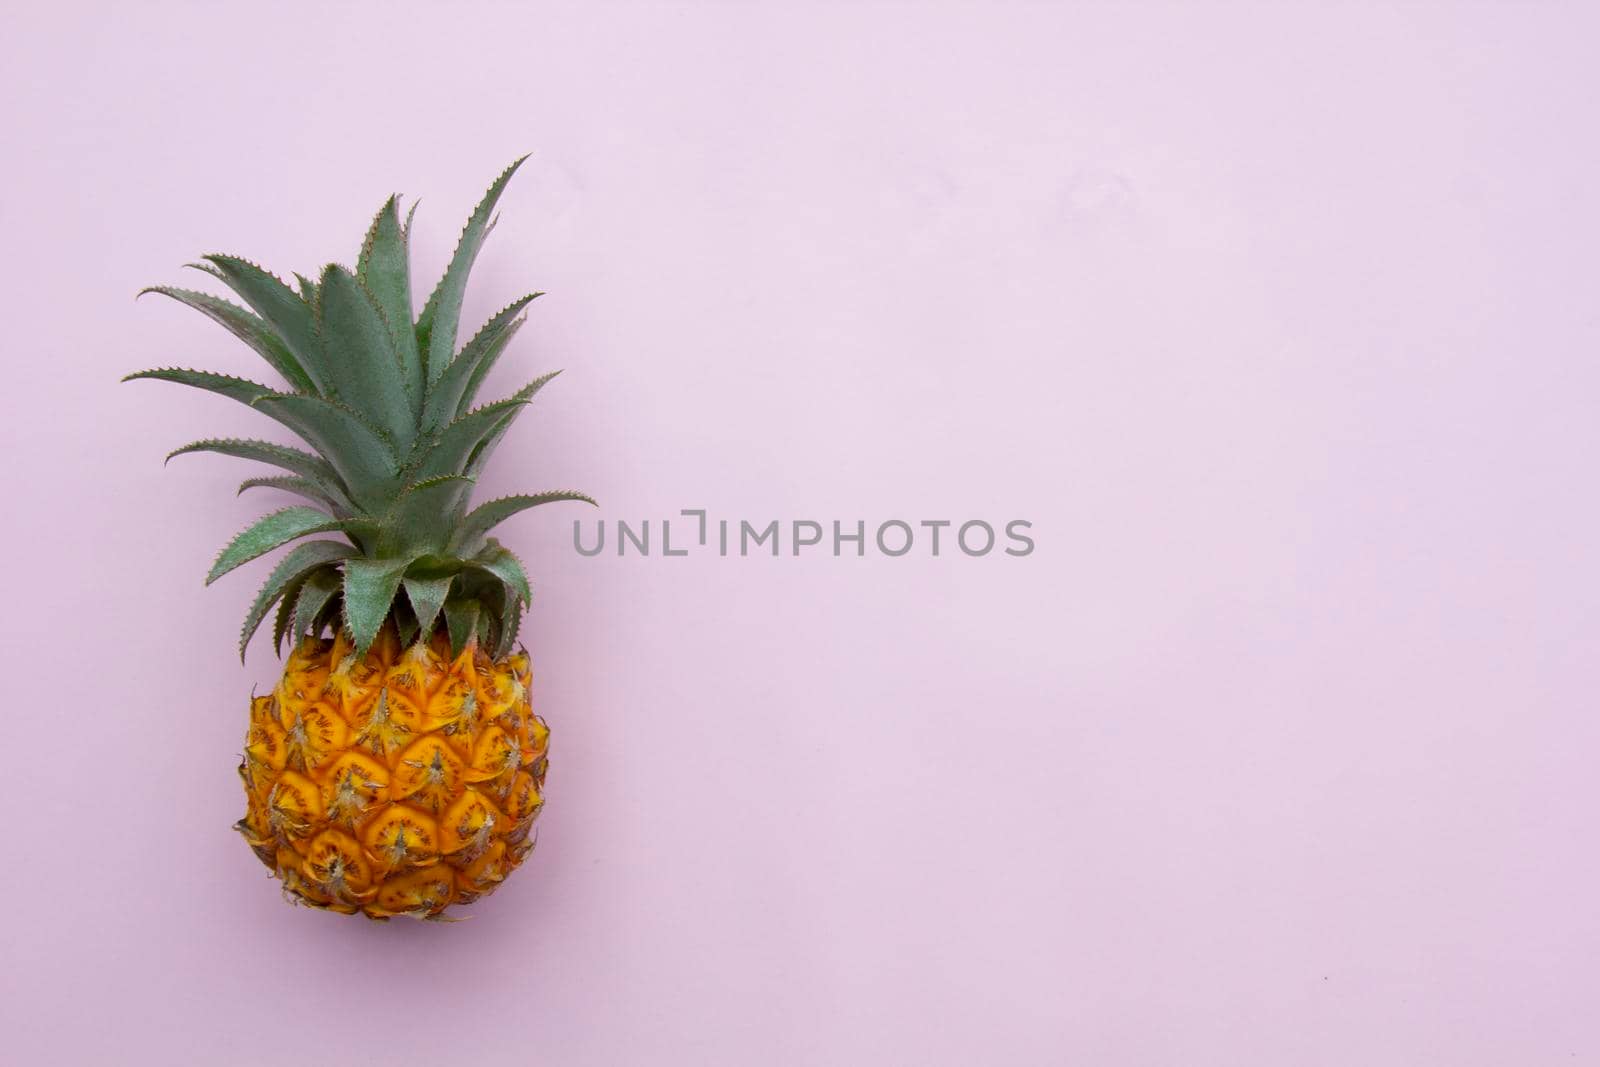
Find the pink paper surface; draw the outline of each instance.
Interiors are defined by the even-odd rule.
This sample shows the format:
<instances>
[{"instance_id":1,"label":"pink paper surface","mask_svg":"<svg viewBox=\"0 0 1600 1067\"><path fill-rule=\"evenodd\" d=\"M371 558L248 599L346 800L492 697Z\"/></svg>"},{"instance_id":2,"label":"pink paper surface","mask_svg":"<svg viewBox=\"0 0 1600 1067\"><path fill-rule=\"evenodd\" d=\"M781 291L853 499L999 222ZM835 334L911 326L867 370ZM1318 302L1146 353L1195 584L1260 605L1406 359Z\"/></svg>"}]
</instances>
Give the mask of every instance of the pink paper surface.
<instances>
[{"instance_id":1,"label":"pink paper surface","mask_svg":"<svg viewBox=\"0 0 1600 1067\"><path fill-rule=\"evenodd\" d=\"M3 219L6 757L0 778L9 919L0 924L0 1061L34 1064L722 1064L1451 1065L1600 1064L1599 742L1600 348L1596 8L1583 5L133 5L9 5L0 35ZM154 364L269 374L225 332L140 286L207 283L180 265L208 251L238 252L284 273L352 259L371 214L392 190L422 198L414 238L421 299L489 178L527 150L467 300L466 329L531 287L548 291L492 381L496 393L565 367L510 437L482 494L577 486L604 506L543 508L504 527L539 590L525 630L554 753L538 852L468 923L377 925L290 908L231 828L247 694L279 669L264 640L238 665L236 626L266 567L200 585L216 549L277 499L232 491L253 464L164 453L199 436L280 436L272 424L219 398L118 376ZM1033 555L771 556L578 556L573 518L659 522L688 508L736 521L1031 520Z\"/></svg>"}]
</instances>

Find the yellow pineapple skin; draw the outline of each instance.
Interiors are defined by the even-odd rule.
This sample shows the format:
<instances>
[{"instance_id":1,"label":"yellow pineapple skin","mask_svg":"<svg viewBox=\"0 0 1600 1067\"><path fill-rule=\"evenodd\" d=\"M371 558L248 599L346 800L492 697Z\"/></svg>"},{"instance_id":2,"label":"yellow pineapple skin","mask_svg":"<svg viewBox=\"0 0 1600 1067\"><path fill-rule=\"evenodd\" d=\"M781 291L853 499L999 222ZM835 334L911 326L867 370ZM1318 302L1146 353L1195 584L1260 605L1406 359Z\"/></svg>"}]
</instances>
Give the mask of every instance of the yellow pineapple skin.
<instances>
[{"instance_id":1,"label":"yellow pineapple skin","mask_svg":"<svg viewBox=\"0 0 1600 1067\"><path fill-rule=\"evenodd\" d=\"M381 920L398 915L436 919L452 904L465 904L492 892L534 848L533 825L542 807L549 731L530 705L530 663L524 650L494 661L474 644L454 658L442 633L404 648L388 626L365 656L357 656L346 638L304 638L293 651L273 693L252 698L240 774L246 794L246 815L236 826L291 899L314 907Z\"/></svg>"}]
</instances>

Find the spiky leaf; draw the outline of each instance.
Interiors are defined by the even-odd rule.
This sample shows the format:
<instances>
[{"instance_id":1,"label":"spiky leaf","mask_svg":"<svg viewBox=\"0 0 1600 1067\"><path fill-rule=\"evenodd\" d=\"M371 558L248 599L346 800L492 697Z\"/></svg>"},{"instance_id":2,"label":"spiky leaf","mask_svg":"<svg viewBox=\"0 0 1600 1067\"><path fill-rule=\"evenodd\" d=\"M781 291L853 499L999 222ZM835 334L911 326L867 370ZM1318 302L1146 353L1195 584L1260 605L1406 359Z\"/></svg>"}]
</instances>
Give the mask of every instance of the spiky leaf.
<instances>
[{"instance_id":1,"label":"spiky leaf","mask_svg":"<svg viewBox=\"0 0 1600 1067\"><path fill-rule=\"evenodd\" d=\"M539 377L511 396L475 409L455 419L436 434L429 445L419 445L420 458L413 462L410 474L415 478L426 478L446 474L464 473L468 462L488 438L503 432L540 389L561 372L555 371Z\"/></svg>"},{"instance_id":2,"label":"spiky leaf","mask_svg":"<svg viewBox=\"0 0 1600 1067\"><path fill-rule=\"evenodd\" d=\"M266 441L246 439L205 439L182 446L167 455L166 460L185 454L208 452L263 462L301 475L347 509L354 510L354 505L339 475L330 464L315 455L293 448Z\"/></svg>"},{"instance_id":3,"label":"spiky leaf","mask_svg":"<svg viewBox=\"0 0 1600 1067\"><path fill-rule=\"evenodd\" d=\"M459 655L476 635L479 627L479 619L481 608L479 601L471 598L453 598L446 601L443 608L451 644L452 655Z\"/></svg>"},{"instance_id":4,"label":"spiky leaf","mask_svg":"<svg viewBox=\"0 0 1600 1067\"><path fill-rule=\"evenodd\" d=\"M475 447L469 457L463 472L466 476L477 478L481 476L489 460L522 410L523 405L511 407ZM525 389L529 397L560 372L556 371L537 379Z\"/></svg>"},{"instance_id":5,"label":"spiky leaf","mask_svg":"<svg viewBox=\"0 0 1600 1067\"><path fill-rule=\"evenodd\" d=\"M403 579L404 589L412 606L420 632L424 634L430 633L446 600L453 581L453 577L424 577L408 576Z\"/></svg>"},{"instance_id":6,"label":"spiky leaf","mask_svg":"<svg viewBox=\"0 0 1600 1067\"><path fill-rule=\"evenodd\" d=\"M381 510L387 500L398 466L392 447L382 434L354 411L322 397L279 395L261 398L254 405L292 429L332 463L343 483L351 487L359 505L370 510Z\"/></svg>"},{"instance_id":7,"label":"spiky leaf","mask_svg":"<svg viewBox=\"0 0 1600 1067\"><path fill-rule=\"evenodd\" d=\"M409 646L420 631L420 626L416 618L403 602L398 600L391 606L391 616L395 624L398 638L401 646Z\"/></svg>"},{"instance_id":8,"label":"spiky leaf","mask_svg":"<svg viewBox=\"0 0 1600 1067\"><path fill-rule=\"evenodd\" d=\"M416 326L418 342L423 354L427 378L430 385L442 375L453 355L461 307L469 274L490 227L494 208L511 177L528 157L524 156L514 162L495 180L468 220L448 267L422 310Z\"/></svg>"},{"instance_id":9,"label":"spiky leaf","mask_svg":"<svg viewBox=\"0 0 1600 1067\"><path fill-rule=\"evenodd\" d=\"M321 338L327 352L327 371L337 399L385 431L401 450L408 448L415 433L415 416L405 383L406 371L396 350L394 335L370 293L344 268L331 263L321 275L319 302ZM420 406L420 392L415 399Z\"/></svg>"},{"instance_id":10,"label":"spiky leaf","mask_svg":"<svg viewBox=\"0 0 1600 1067\"><path fill-rule=\"evenodd\" d=\"M241 633L239 649L243 661L248 642L273 604L285 593L290 586L305 577L310 571L336 560L346 559L355 553L350 545L332 541L313 541L297 546L284 556L262 586L245 618Z\"/></svg>"},{"instance_id":11,"label":"spiky leaf","mask_svg":"<svg viewBox=\"0 0 1600 1067\"><path fill-rule=\"evenodd\" d=\"M472 557L469 565L488 572L525 603L531 603L532 596L530 584L520 561L497 541L490 539L485 548ZM510 614L514 609L509 597L504 614Z\"/></svg>"},{"instance_id":12,"label":"spiky leaf","mask_svg":"<svg viewBox=\"0 0 1600 1067\"><path fill-rule=\"evenodd\" d=\"M424 413L424 432L432 432L468 410L479 385L524 321L518 313L541 293L533 293L514 302L491 318L461 350L429 390Z\"/></svg>"},{"instance_id":13,"label":"spiky leaf","mask_svg":"<svg viewBox=\"0 0 1600 1067\"><path fill-rule=\"evenodd\" d=\"M502 441L521 410L519 406L502 417L491 430L474 448L467 461L464 472L467 476L476 478L481 477L489 459Z\"/></svg>"},{"instance_id":14,"label":"spiky leaf","mask_svg":"<svg viewBox=\"0 0 1600 1067\"><path fill-rule=\"evenodd\" d=\"M496 659L501 658L509 654L515 645L520 631L521 611L512 611L504 617L501 641L495 651Z\"/></svg>"},{"instance_id":15,"label":"spiky leaf","mask_svg":"<svg viewBox=\"0 0 1600 1067\"><path fill-rule=\"evenodd\" d=\"M259 354L296 389L309 391L316 388L310 377L284 343L260 317L224 299L199 291L163 286L151 286L138 294L157 293L166 296L207 315L244 341Z\"/></svg>"},{"instance_id":16,"label":"spiky leaf","mask_svg":"<svg viewBox=\"0 0 1600 1067\"><path fill-rule=\"evenodd\" d=\"M321 633L317 622L322 613L342 590L343 578L339 569L325 566L316 570L309 575L296 601L293 632L296 637L309 632L315 634Z\"/></svg>"},{"instance_id":17,"label":"spiky leaf","mask_svg":"<svg viewBox=\"0 0 1600 1067\"><path fill-rule=\"evenodd\" d=\"M284 395L264 385L245 379L217 373L179 368L158 368L131 373L125 376L122 381L146 379L172 382L215 393L248 405L263 397Z\"/></svg>"},{"instance_id":18,"label":"spiky leaf","mask_svg":"<svg viewBox=\"0 0 1600 1067\"><path fill-rule=\"evenodd\" d=\"M255 264L241 258L227 255L209 255L203 258L211 265L208 272L224 281L268 324L294 356L298 364L319 389L326 389L327 383L321 372L323 361L311 306L278 278Z\"/></svg>"},{"instance_id":19,"label":"spiky leaf","mask_svg":"<svg viewBox=\"0 0 1600 1067\"><path fill-rule=\"evenodd\" d=\"M349 559L345 564L344 587L344 612L346 624L355 643L358 654L363 655L371 645L389 612L407 564L405 559L362 559Z\"/></svg>"},{"instance_id":20,"label":"spiky leaf","mask_svg":"<svg viewBox=\"0 0 1600 1067\"><path fill-rule=\"evenodd\" d=\"M206 585L210 584L233 569L296 539L315 533L332 532L346 528L348 521L337 519L318 509L304 506L294 506L273 512L258 520L239 534L222 550L207 576Z\"/></svg>"},{"instance_id":21,"label":"spiky leaf","mask_svg":"<svg viewBox=\"0 0 1600 1067\"><path fill-rule=\"evenodd\" d=\"M283 642L292 621L295 606L306 578L302 577L293 581L286 587L278 601L272 632L274 653L281 655Z\"/></svg>"},{"instance_id":22,"label":"spiky leaf","mask_svg":"<svg viewBox=\"0 0 1600 1067\"><path fill-rule=\"evenodd\" d=\"M444 547L459 517L474 483L473 479L457 475L445 475L424 480L407 487L398 497L383 521L383 536L379 546L380 553L390 555L407 551L422 552Z\"/></svg>"},{"instance_id":23,"label":"spiky leaf","mask_svg":"<svg viewBox=\"0 0 1600 1067\"><path fill-rule=\"evenodd\" d=\"M597 506L595 501L587 495L571 490L557 490L534 494L513 495L487 502L472 510L461 524L453 545L470 549L476 547L476 542L501 522L522 511L551 502L564 501L583 502Z\"/></svg>"},{"instance_id":24,"label":"spiky leaf","mask_svg":"<svg viewBox=\"0 0 1600 1067\"><path fill-rule=\"evenodd\" d=\"M256 477L245 479L239 486L236 495L241 495L246 491L253 488L272 488L298 495L325 505L336 513L341 510L341 504L308 479L297 476L286 476Z\"/></svg>"},{"instance_id":25,"label":"spiky leaf","mask_svg":"<svg viewBox=\"0 0 1600 1067\"><path fill-rule=\"evenodd\" d=\"M414 329L407 240L398 215L398 197L391 196L374 219L363 245L357 264L357 278L373 297L389 328L402 370L403 383L412 402L413 417L420 412L425 389L424 371Z\"/></svg>"}]
</instances>

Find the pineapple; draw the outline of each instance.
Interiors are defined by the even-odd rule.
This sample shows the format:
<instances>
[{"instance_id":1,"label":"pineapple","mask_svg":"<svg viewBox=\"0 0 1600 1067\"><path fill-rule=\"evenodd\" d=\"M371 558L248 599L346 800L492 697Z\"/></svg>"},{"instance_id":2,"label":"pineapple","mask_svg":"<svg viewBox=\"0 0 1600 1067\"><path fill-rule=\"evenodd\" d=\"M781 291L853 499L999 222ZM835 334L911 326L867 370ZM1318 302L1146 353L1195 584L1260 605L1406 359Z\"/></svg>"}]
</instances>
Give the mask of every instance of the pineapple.
<instances>
[{"instance_id":1,"label":"pineapple","mask_svg":"<svg viewBox=\"0 0 1600 1067\"><path fill-rule=\"evenodd\" d=\"M168 455L211 452L263 462L285 473L246 479L240 488L277 488L307 501L267 514L230 541L211 567L206 583L293 541L253 600L242 626L239 655L271 612L275 647L290 649L281 679L271 693L251 698L241 765L247 811L236 827L293 901L346 914L439 918L446 908L489 893L530 853L543 796L549 730L530 705L530 660L517 641L520 617L532 594L519 559L488 534L504 518L553 501L594 501L572 490L508 496L469 508L473 487L510 424L554 374L542 375L506 399L473 406L481 383L524 320L522 312L538 293L515 300L457 350L458 321L468 275L517 160L498 177L471 215L446 271L422 309L414 317L408 265L409 214L402 224L397 196L384 203L367 232L354 271L332 263L315 280L297 275L297 290L245 259L215 254L196 266L232 289L246 307L200 291L160 286L149 289L201 311L251 346L288 383L284 389L201 370L155 369L127 376L174 382L228 396L285 425L309 450L257 440L222 438L193 442Z\"/></svg>"}]
</instances>

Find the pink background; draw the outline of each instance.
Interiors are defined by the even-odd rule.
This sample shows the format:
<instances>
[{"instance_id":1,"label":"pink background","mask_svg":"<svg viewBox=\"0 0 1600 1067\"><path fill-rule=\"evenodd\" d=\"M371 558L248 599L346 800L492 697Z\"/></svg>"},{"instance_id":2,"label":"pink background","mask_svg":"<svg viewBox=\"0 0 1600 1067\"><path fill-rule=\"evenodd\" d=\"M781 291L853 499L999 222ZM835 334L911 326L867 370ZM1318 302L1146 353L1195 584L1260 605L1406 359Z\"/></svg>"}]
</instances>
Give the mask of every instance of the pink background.
<instances>
[{"instance_id":1,"label":"pink background","mask_svg":"<svg viewBox=\"0 0 1600 1067\"><path fill-rule=\"evenodd\" d=\"M1597 609L1600 173L1593 16L1579 5L773 6L169 5L10 4L3 25L6 558L6 921L0 925L2 1059L15 1064L285 1063L1363 1065L1600 1064ZM469 923L371 925L288 908L233 831L245 696L278 670L265 643L239 669L236 624L265 567L201 588L215 549L272 500L231 496L248 463L161 455L196 436L272 432L226 401L118 375L165 362L264 374L244 348L185 308L132 294L206 251L241 252L283 271L352 259L370 214L392 189L420 197L418 266L432 280L481 187L520 151L536 154L509 192L467 310L473 323L529 287L547 290L496 383L568 368L509 441L490 489L584 487L614 520L707 507L714 517L1032 519L1039 548L1031 558L580 559L570 547L572 508L514 519L505 535L532 562L541 596L527 626L555 754L539 852Z\"/></svg>"}]
</instances>

